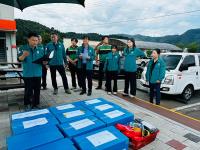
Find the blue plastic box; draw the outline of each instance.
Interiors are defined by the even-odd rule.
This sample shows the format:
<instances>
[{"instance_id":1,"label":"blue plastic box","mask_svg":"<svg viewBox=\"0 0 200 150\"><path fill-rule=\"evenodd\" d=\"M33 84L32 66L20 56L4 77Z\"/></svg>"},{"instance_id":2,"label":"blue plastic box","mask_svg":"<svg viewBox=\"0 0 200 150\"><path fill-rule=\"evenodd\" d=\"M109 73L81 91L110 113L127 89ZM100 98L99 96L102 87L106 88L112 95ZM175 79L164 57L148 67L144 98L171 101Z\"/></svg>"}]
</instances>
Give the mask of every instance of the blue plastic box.
<instances>
[{"instance_id":1,"label":"blue plastic box","mask_svg":"<svg viewBox=\"0 0 200 150\"><path fill-rule=\"evenodd\" d=\"M91 116L95 115L94 114L94 113L85 108L78 108L70 110L65 110L65 112L57 114L55 114L56 118L58 119L60 123L71 122L69 121L79 120L86 117Z\"/></svg>"},{"instance_id":2,"label":"blue plastic box","mask_svg":"<svg viewBox=\"0 0 200 150\"><path fill-rule=\"evenodd\" d=\"M66 123L59 125L59 126L61 130L64 134L67 137L71 138L76 136L81 135L94 130L105 127L106 126L105 123L104 123L95 117L93 116L88 116L90 117L83 118L79 120Z\"/></svg>"},{"instance_id":3,"label":"blue plastic box","mask_svg":"<svg viewBox=\"0 0 200 150\"><path fill-rule=\"evenodd\" d=\"M11 127L13 134L22 134L22 133L34 130L41 130L39 129L45 126L53 125L57 125L59 123L55 117L51 114L47 113L49 114L47 114L36 116L25 118L14 120L11 122Z\"/></svg>"},{"instance_id":4,"label":"blue plastic box","mask_svg":"<svg viewBox=\"0 0 200 150\"><path fill-rule=\"evenodd\" d=\"M78 137L74 138L75 143L80 150L97 150L95 149L102 150L128 150L129 140L129 139L114 127L112 126L105 128L92 132L86 134Z\"/></svg>"},{"instance_id":5,"label":"blue plastic box","mask_svg":"<svg viewBox=\"0 0 200 150\"><path fill-rule=\"evenodd\" d=\"M12 114L11 118L12 122L14 120L18 120L26 118L30 118L36 116L40 116L48 114L51 114L49 110L47 109L40 109L42 110L37 110L25 112L23 112Z\"/></svg>"},{"instance_id":6,"label":"blue plastic box","mask_svg":"<svg viewBox=\"0 0 200 150\"><path fill-rule=\"evenodd\" d=\"M58 141L52 142L54 143L49 143L45 145L40 146L33 149L31 150L77 150L75 146L74 146L72 141L69 139L66 138Z\"/></svg>"},{"instance_id":7,"label":"blue plastic box","mask_svg":"<svg viewBox=\"0 0 200 150\"><path fill-rule=\"evenodd\" d=\"M64 138L62 134L58 129L56 126L48 126L46 127L40 128L39 130L35 130L21 134L8 137L7 140L8 150L20 150L31 149L39 146L42 145L56 141Z\"/></svg>"},{"instance_id":8,"label":"blue plastic box","mask_svg":"<svg viewBox=\"0 0 200 150\"><path fill-rule=\"evenodd\" d=\"M121 107L115 104L111 103L108 102L107 104L107 102L104 103L104 102L97 105L90 107L87 108L96 114L101 114L108 111L115 109L123 109Z\"/></svg>"},{"instance_id":9,"label":"blue plastic box","mask_svg":"<svg viewBox=\"0 0 200 150\"><path fill-rule=\"evenodd\" d=\"M117 123L126 124L129 122L132 122L134 119L134 115L126 110L125 110L121 108L116 108L118 109L115 109L105 112L101 114L101 113L96 114L96 116L104 122L105 122L107 126L116 125Z\"/></svg>"},{"instance_id":10,"label":"blue plastic box","mask_svg":"<svg viewBox=\"0 0 200 150\"><path fill-rule=\"evenodd\" d=\"M51 113L52 111L52 114L56 114L65 112L67 110L71 110L75 109L80 108L81 105L77 103L67 103L69 104L64 104L53 107L50 107L49 109Z\"/></svg>"}]
</instances>

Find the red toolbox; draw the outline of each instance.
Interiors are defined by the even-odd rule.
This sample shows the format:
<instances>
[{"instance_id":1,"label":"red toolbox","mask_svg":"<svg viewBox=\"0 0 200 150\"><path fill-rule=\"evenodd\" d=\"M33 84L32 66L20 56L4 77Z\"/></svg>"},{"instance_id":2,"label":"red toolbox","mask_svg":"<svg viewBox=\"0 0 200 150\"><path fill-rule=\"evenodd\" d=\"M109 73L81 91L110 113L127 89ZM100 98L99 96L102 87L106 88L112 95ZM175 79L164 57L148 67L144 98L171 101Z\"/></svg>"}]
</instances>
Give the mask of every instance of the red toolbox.
<instances>
[{"instance_id":1,"label":"red toolbox","mask_svg":"<svg viewBox=\"0 0 200 150\"><path fill-rule=\"evenodd\" d=\"M116 128L119 130L125 135L128 137L131 143L131 145L133 148L133 150L137 150L147 145L152 142L156 139L157 135L159 132L159 130L156 130L156 131L145 136L142 136L142 134L140 135L136 132L134 131L132 127L127 125L118 124L117 123Z\"/></svg>"}]
</instances>

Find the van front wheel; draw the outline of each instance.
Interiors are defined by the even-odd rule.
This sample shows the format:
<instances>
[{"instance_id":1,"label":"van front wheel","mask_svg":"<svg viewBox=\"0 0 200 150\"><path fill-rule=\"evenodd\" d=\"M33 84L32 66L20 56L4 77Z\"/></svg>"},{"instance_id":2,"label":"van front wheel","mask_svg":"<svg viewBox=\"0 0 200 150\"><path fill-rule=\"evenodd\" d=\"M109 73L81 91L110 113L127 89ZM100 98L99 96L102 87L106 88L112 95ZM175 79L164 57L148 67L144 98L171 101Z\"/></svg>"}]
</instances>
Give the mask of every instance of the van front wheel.
<instances>
[{"instance_id":1,"label":"van front wheel","mask_svg":"<svg viewBox=\"0 0 200 150\"><path fill-rule=\"evenodd\" d=\"M194 93L193 87L191 85L187 85L189 86L186 86L182 94L182 97L187 104L189 102L187 101L191 101L190 100L193 95L193 91Z\"/></svg>"}]
</instances>

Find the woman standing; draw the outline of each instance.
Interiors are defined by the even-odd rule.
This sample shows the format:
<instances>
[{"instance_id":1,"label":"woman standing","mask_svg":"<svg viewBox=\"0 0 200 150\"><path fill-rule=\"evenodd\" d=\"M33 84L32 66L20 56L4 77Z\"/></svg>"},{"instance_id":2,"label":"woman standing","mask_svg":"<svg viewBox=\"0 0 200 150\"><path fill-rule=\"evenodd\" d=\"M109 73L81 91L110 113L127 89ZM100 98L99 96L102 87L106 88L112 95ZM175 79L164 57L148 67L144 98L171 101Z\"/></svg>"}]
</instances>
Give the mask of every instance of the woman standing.
<instances>
[{"instance_id":1,"label":"woman standing","mask_svg":"<svg viewBox=\"0 0 200 150\"><path fill-rule=\"evenodd\" d=\"M160 98L161 96L160 91L160 87L161 83L165 76L165 64L163 60L159 57L160 55L160 49L155 49L157 50L153 50L152 55L153 58L152 58L148 64L146 75L146 79L148 83L149 81L150 91L150 103L153 103L154 94L155 92L156 98L156 105L160 105Z\"/></svg>"},{"instance_id":2,"label":"woman standing","mask_svg":"<svg viewBox=\"0 0 200 150\"><path fill-rule=\"evenodd\" d=\"M138 57L146 57L144 52L136 47L135 40L133 39L129 39L127 42L127 48L125 48L123 54L125 57L124 65L125 77L125 86L123 96L128 96L129 94L129 83L130 85L130 97L133 98L135 97L136 93L136 73L137 69L136 60Z\"/></svg>"},{"instance_id":3,"label":"woman standing","mask_svg":"<svg viewBox=\"0 0 200 150\"><path fill-rule=\"evenodd\" d=\"M118 74L120 71L120 56L118 52L117 47L118 46L114 45L111 47L112 51L113 52L108 53L106 57L106 59L104 67L104 72L106 72L106 77L107 89L108 95L112 94L113 91L114 96L115 95L117 94L117 82ZM111 85L111 81L114 80L113 89L114 90L112 90Z\"/></svg>"}]
</instances>

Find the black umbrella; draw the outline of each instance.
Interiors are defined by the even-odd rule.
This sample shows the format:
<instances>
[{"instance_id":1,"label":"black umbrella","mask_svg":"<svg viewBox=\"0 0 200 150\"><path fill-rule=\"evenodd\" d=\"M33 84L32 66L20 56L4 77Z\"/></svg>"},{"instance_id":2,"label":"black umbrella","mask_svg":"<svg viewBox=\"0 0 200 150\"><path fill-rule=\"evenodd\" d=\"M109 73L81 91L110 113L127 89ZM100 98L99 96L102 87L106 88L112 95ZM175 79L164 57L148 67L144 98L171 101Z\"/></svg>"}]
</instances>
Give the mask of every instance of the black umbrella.
<instances>
[{"instance_id":1,"label":"black umbrella","mask_svg":"<svg viewBox=\"0 0 200 150\"><path fill-rule=\"evenodd\" d=\"M23 10L25 8L35 5L41 4L54 3L70 3L79 4L83 6L84 6L84 4L85 0L1 0L0 3L11 6L18 8L21 10Z\"/></svg>"}]
</instances>

